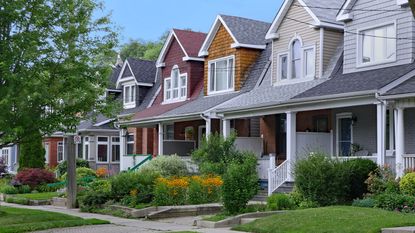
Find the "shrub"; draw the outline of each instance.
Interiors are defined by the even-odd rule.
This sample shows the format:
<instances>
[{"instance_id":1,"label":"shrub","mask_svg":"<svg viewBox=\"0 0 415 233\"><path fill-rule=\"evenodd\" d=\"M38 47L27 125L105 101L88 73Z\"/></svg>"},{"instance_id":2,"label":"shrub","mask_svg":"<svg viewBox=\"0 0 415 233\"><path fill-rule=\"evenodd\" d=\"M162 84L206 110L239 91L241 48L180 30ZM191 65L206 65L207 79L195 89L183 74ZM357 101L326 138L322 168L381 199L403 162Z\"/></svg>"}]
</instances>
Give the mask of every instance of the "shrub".
<instances>
[{"instance_id":1,"label":"shrub","mask_svg":"<svg viewBox=\"0 0 415 233\"><path fill-rule=\"evenodd\" d=\"M144 170L144 172L152 172L152 173L156 172L160 174L160 175L164 177L175 176L184 176L188 174L187 166L185 161L183 161L180 157L176 155L166 156L161 155L150 161L141 168L138 170Z\"/></svg>"},{"instance_id":2,"label":"shrub","mask_svg":"<svg viewBox=\"0 0 415 233\"><path fill-rule=\"evenodd\" d=\"M23 205L29 205L29 199L25 198L11 197L7 197L5 201L8 203L13 203Z\"/></svg>"},{"instance_id":3,"label":"shrub","mask_svg":"<svg viewBox=\"0 0 415 233\"><path fill-rule=\"evenodd\" d=\"M13 186L9 185L4 185L0 187L0 193L9 194L17 194L19 193L17 188Z\"/></svg>"},{"instance_id":4,"label":"shrub","mask_svg":"<svg viewBox=\"0 0 415 233\"><path fill-rule=\"evenodd\" d=\"M373 208L375 205L375 200L372 198L365 198L363 199L355 199L352 204L352 206L360 207Z\"/></svg>"},{"instance_id":5,"label":"shrub","mask_svg":"<svg viewBox=\"0 0 415 233\"><path fill-rule=\"evenodd\" d=\"M19 187L18 188L18 192L21 193L30 193L31 191L31 189L29 185L23 185Z\"/></svg>"},{"instance_id":6,"label":"shrub","mask_svg":"<svg viewBox=\"0 0 415 233\"><path fill-rule=\"evenodd\" d=\"M101 180L97 179L88 184L88 189L98 192L98 191L105 192L111 192L111 184L109 180Z\"/></svg>"},{"instance_id":7,"label":"shrub","mask_svg":"<svg viewBox=\"0 0 415 233\"><path fill-rule=\"evenodd\" d=\"M298 191L305 199L323 206L338 203L341 195L345 193L345 184L341 182L341 177L343 177L343 172L337 162L330 159L323 155L310 155L307 159L301 160L296 162L294 170L296 183L295 184Z\"/></svg>"},{"instance_id":8,"label":"shrub","mask_svg":"<svg viewBox=\"0 0 415 233\"><path fill-rule=\"evenodd\" d=\"M183 205L186 203L187 191L189 184L189 179L186 177L180 177L178 178L158 178L155 185L154 194L154 203L159 206L172 205Z\"/></svg>"},{"instance_id":9,"label":"shrub","mask_svg":"<svg viewBox=\"0 0 415 233\"><path fill-rule=\"evenodd\" d=\"M405 209L411 208L413 210L415 202L415 197L407 195L394 193L382 193L384 194L379 194L374 197L375 201L375 207L376 207L388 210L396 210L401 211Z\"/></svg>"},{"instance_id":10,"label":"shrub","mask_svg":"<svg viewBox=\"0 0 415 233\"><path fill-rule=\"evenodd\" d=\"M400 189L402 193L414 196L415 194L415 172L411 172L413 173L408 173L403 176L399 184Z\"/></svg>"},{"instance_id":11,"label":"shrub","mask_svg":"<svg viewBox=\"0 0 415 233\"><path fill-rule=\"evenodd\" d=\"M357 198L362 198L364 194L368 192L368 188L365 182L369 177L370 173L375 171L378 167L376 163L370 160L366 159L352 159L342 163L341 166L344 166L345 171L343 179L348 183L347 191L348 193L345 198L347 201L351 201Z\"/></svg>"},{"instance_id":12,"label":"shrub","mask_svg":"<svg viewBox=\"0 0 415 233\"><path fill-rule=\"evenodd\" d=\"M79 180L85 179L93 177L94 179L97 176L94 170L90 169L91 168L82 167L78 167L80 168L76 168L76 179ZM61 177L62 180L66 180L67 178L67 173L64 173Z\"/></svg>"},{"instance_id":13,"label":"shrub","mask_svg":"<svg viewBox=\"0 0 415 233\"><path fill-rule=\"evenodd\" d=\"M55 192L60 189L64 187L65 186L64 184L60 185L56 185L50 186L46 184L42 184L44 185L40 185L35 188L35 191L42 192Z\"/></svg>"},{"instance_id":14,"label":"shrub","mask_svg":"<svg viewBox=\"0 0 415 233\"><path fill-rule=\"evenodd\" d=\"M370 173L368 179L367 178L366 183L368 186L368 190L371 194L375 195L385 193L383 192L394 193L399 193L399 184L395 179L395 175L389 167L381 167Z\"/></svg>"},{"instance_id":15,"label":"shrub","mask_svg":"<svg viewBox=\"0 0 415 233\"><path fill-rule=\"evenodd\" d=\"M49 183L52 183L56 181L54 173L51 172L44 169L34 168L27 168L18 172L14 180L22 185L29 185L34 190L36 186Z\"/></svg>"},{"instance_id":16,"label":"shrub","mask_svg":"<svg viewBox=\"0 0 415 233\"><path fill-rule=\"evenodd\" d=\"M253 154L245 153L240 153L240 158L230 162L223 177L224 181L223 188L223 199L225 210L231 214L239 213L246 207L247 203L256 193L258 189L258 178L256 168L257 161L255 156Z\"/></svg>"},{"instance_id":17,"label":"shrub","mask_svg":"<svg viewBox=\"0 0 415 233\"><path fill-rule=\"evenodd\" d=\"M67 160L63 161L57 165L56 169L58 176L59 177L66 173L67 171ZM89 168L89 162L85 160L81 159L77 159L76 162L76 168L83 167Z\"/></svg>"},{"instance_id":18,"label":"shrub","mask_svg":"<svg viewBox=\"0 0 415 233\"><path fill-rule=\"evenodd\" d=\"M83 209L99 208L108 201L109 201L111 197L109 192L93 191L88 191L83 195L78 198L80 206Z\"/></svg>"},{"instance_id":19,"label":"shrub","mask_svg":"<svg viewBox=\"0 0 415 233\"><path fill-rule=\"evenodd\" d=\"M188 194L188 199L187 204L196 204L211 203L220 201L221 193L221 188L223 184L222 179L218 176L192 176L189 181Z\"/></svg>"},{"instance_id":20,"label":"shrub","mask_svg":"<svg viewBox=\"0 0 415 233\"><path fill-rule=\"evenodd\" d=\"M278 194L274 194L267 198L267 208L270 210L290 210L295 208L295 205L292 199L287 194L279 193Z\"/></svg>"},{"instance_id":21,"label":"shrub","mask_svg":"<svg viewBox=\"0 0 415 233\"><path fill-rule=\"evenodd\" d=\"M105 177L108 175L108 171L105 167L101 167L96 170L96 176L98 177L102 177L100 178Z\"/></svg>"}]
</instances>

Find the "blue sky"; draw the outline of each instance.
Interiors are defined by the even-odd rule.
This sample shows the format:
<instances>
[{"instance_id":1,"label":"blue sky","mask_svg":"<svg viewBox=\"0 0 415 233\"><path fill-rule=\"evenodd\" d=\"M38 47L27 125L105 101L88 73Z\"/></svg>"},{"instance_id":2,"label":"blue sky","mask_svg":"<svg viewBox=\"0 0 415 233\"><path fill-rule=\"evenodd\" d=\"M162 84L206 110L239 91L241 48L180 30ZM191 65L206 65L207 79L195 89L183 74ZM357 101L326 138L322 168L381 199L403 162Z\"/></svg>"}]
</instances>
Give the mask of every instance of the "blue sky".
<instances>
[{"instance_id":1,"label":"blue sky","mask_svg":"<svg viewBox=\"0 0 415 233\"><path fill-rule=\"evenodd\" d=\"M163 32L172 28L190 28L195 31L208 32L217 14L225 14L238 16L271 22L275 16L281 4L282 0L103 0L106 10L112 12L112 18L116 25L121 27L120 37L121 43L127 42L130 38L135 39L154 40L158 39Z\"/></svg>"}]
</instances>

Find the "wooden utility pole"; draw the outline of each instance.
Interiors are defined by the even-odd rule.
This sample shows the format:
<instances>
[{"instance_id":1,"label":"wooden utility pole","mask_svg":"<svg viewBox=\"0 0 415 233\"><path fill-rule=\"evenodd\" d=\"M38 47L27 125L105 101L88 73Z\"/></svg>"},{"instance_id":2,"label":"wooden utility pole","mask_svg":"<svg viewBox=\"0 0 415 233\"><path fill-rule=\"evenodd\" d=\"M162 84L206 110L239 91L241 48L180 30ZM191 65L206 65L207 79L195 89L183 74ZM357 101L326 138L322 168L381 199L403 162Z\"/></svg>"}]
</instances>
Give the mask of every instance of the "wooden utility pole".
<instances>
[{"instance_id":1,"label":"wooden utility pole","mask_svg":"<svg viewBox=\"0 0 415 233\"><path fill-rule=\"evenodd\" d=\"M71 135L65 138L66 143L65 144L65 149L66 154L65 154L67 162L67 209L76 208L76 196L77 192L76 175L76 167L75 148L74 137Z\"/></svg>"}]
</instances>

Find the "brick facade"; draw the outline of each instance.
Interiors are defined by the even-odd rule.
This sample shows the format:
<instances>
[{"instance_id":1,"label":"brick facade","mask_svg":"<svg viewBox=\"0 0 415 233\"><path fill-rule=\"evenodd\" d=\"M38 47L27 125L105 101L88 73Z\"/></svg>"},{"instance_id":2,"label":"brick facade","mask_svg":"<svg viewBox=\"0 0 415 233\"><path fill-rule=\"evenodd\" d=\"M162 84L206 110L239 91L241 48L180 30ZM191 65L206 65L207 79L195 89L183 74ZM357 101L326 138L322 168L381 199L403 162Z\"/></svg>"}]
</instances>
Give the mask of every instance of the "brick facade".
<instances>
[{"instance_id":1,"label":"brick facade","mask_svg":"<svg viewBox=\"0 0 415 233\"><path fill-rule=\"evenodd\" d=\"M47 143L49 144L49 157L48 166L51 168L56 167L58 164L57 154L57 150L58 142L63 142L63 138L61 137L48 137L50 138L45 138L43 141L44 144Z\"/></svg>"}]
</instances>

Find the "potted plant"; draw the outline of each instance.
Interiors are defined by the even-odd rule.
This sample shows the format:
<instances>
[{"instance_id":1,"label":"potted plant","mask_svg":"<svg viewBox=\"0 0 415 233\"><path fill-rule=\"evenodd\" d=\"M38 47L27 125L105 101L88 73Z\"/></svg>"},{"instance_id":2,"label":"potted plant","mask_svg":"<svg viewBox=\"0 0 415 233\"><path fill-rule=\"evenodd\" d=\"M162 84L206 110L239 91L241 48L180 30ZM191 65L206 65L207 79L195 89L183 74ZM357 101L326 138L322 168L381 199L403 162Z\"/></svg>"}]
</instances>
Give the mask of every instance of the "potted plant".
<instances>
[{"instance_id":1,"label":"potted plant","mask_svg":"<svg viewBox=\"0 0 415 233\"><path fill-rule=\"evenodd\" d=\"M185 140L193 140L193 138L194 132L193 127L186 127L185 130Z\"/></svg>"}]
</instances>

